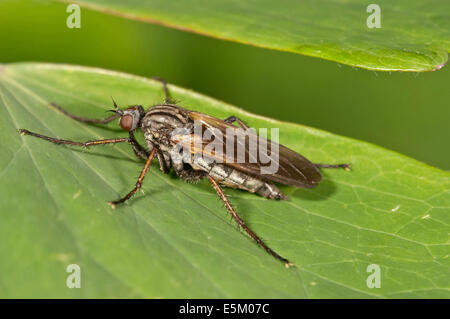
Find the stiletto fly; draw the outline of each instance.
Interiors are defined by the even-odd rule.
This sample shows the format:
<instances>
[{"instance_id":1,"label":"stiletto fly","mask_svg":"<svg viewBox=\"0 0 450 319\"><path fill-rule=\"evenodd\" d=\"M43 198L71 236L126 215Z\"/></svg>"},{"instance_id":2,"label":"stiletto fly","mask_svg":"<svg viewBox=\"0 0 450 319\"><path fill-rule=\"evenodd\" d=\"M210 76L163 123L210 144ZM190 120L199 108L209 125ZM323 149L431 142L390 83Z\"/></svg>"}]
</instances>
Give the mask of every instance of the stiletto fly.
<instances>
[{"instance_id":1,"label":"stiletto fly","mask_svg":"<svg viewBox=\"0 0 450 319\"><path fill-rule=\"evenodd\" d=\"M286 198L273 182L301 188L312 188L318 185L322 178L318 168L350 168L349 164L328 165L324 164L314 164L304 157L286 147L261 136L257 136L256 150L263 144L269 146L270 155L276 155L277 168L274 172L263 173L269 158L252 154L250 139L256 135L244 122L235 116L231 116L223 120L201 113L187 110L172 102L166 82L159 78L154 78L162 83L165 94L165 101L146 110L139 104L120 110L114 100L114 114L104 119L93 119L72 115L52 102L52 106L65 115L75 120L86 123L105 124L117 119L121 128L129 133L127 137L80 142L60 139L37 134L24 129L19 130L20 134L33 136L53 143L84 147L125 142L131 145L136 156L146 162L133 189L122 198L107 203L113 208L131 198L140 188L153 160L157 158L161 172L168 174L172 167L176 174L185 181L192 182L207 178L237 224L254 240L270 254L285 263L286 268L294 264L273 250L250 229L237 213L223 191L222 186L237 188L261 195L266 198L280 200ZM134 135L135 131L140 129L144 132L146 147L139 144ZM227 152L217 152L217 148L208 147L212 140L225 148ZM196 123L200 125L200 130L196 130ZM243 156L238 158L240 149ZM179 152L185 150L184 155Z\"/></svg>"}]
</instances>

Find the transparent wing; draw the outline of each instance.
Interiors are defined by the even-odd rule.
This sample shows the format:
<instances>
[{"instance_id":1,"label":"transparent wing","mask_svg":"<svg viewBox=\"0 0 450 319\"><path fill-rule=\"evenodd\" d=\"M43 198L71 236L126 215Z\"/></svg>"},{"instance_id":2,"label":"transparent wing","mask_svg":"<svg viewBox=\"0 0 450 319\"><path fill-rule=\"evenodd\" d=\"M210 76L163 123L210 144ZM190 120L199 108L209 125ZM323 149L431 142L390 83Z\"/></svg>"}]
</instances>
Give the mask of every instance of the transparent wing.
<instances>
[{"instance_id":1,"label":"transparent wing","mask_svg":"<svg viewBox=\"0 0 450 319\"><path fill-rule=\"evenodd\" d=\"M317 167L304 157L288 148L257 135L253 130L244 130L221 120L202 113L190 111L189 116L197 123L201 123L201 129L194 129L194 133L184 134L177 134L172 137L174 143L179 143L192 154L201 154L218 162L224 163L246 173L257 176L269 181L273 181L292 186L306 188L313 188L323 179ZM274 161L279 163L273 169ZM278 148L278 152L272 150Z\"/></svg>"}]
</instances>

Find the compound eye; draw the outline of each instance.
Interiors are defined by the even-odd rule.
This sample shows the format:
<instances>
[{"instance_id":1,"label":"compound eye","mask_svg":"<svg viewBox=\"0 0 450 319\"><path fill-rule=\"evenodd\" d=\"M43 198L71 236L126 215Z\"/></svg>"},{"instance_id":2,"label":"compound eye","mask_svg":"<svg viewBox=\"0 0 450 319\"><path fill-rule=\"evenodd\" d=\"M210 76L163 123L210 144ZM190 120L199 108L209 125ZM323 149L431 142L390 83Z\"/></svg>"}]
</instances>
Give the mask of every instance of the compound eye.
<instances>
[{"instance_id":1,"label":"compound eye","mask_svg":"<svg viewBox=\"0 0 450 319\"><path fill-rule=\"evenodd\" d=\"M120 124L121 128L127 131L130 131L133 127L133 116L130 114L125 114L125 115L121 117L119 121L119 126Z\"/></svg>"}]
</instances>

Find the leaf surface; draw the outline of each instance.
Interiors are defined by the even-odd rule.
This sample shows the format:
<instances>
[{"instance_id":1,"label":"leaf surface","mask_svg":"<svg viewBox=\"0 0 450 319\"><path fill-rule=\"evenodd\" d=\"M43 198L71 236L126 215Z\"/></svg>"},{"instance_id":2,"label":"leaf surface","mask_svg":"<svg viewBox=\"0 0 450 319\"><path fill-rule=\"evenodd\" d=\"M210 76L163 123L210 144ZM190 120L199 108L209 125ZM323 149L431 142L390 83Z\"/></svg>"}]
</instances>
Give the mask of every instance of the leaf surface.
<instances>
[{"instance_id":1,"label":"leaf surface","mask_svg":"<svg viewBox=\"0 0 450 319\"><path fill-rule=\"evenodd\" d=\"M103 127L76 122L56 111L48 103L55 102L77 115L99 118L109 115L105 111L112 108L111 95L121 107L142 103L146 108L163 100L163 92L159 82L140 77L106 70L64 65L21 63L0 66L0 126L2 130L0 165L0 275L0 296L4 298L21 297L59 297L228 298L297 298L450 297L449 244L450 174L373 145L295 124L280 122L247 113L235 107L178 87L170 86L171 93L181 106L222 118L235 114L254 128L280 128L280 142L315 162L326 163L352 162L353 171L323 170L324 180L316 189L302 189L280 186L290 201L272 201L239 190L225 189L242 219L275 250L295 263L297 268L286 269L238 229L206 180L196 184L185 183L171 174L165 176L154 162L144 182L143 190L126 205L112 210L105 201L117 199L132 188L143 165L134 155L129 145L104 146L88 149L59 146L28 136L20 136L17 129L24 128L46 135L79 141L126 136L115 122ZM66 266L77 263L81 268L81 289L68 289ZM381 288L367 288L367 266L378 264L381 270Z\"/></svg>"}]
</instances>

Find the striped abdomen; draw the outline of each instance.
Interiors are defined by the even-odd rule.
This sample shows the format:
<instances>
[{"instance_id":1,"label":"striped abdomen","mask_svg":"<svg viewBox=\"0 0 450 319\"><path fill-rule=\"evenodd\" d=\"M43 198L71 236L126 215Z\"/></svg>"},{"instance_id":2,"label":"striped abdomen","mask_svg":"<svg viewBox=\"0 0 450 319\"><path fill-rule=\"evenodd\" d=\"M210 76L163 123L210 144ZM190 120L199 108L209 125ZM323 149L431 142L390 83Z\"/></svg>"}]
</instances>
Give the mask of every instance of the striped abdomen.
<instances>
[{"instance_id":1,"label":"striped abdomen","mask_svg":"<svg viewBox=\"0 0 450 319\"><path fill-rule=\"evenodd\" d=\"M287 199L276 186L253 176L247 174L224 164L206 160L199 156L199 158L193 156L191 166L197 170L202 170L206 172L218 182L229 187L242 189L253 193L257 193L264 197L274 199Z\"/></svg>"}]
</instances>

